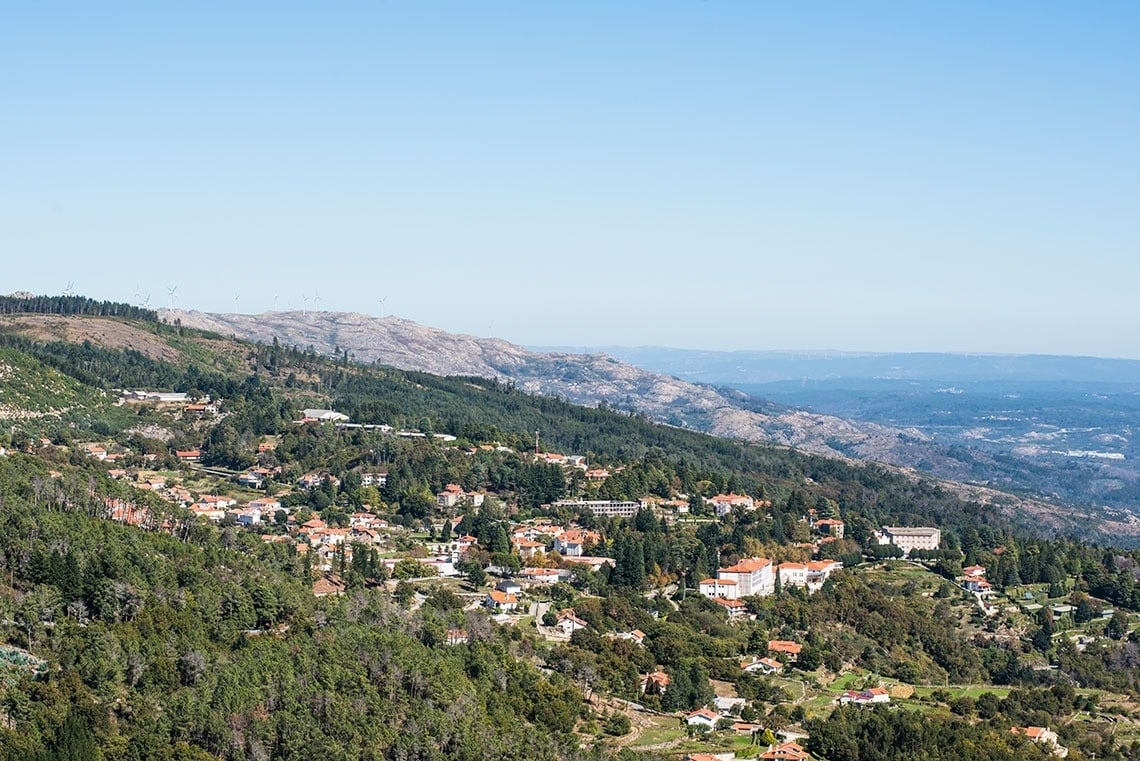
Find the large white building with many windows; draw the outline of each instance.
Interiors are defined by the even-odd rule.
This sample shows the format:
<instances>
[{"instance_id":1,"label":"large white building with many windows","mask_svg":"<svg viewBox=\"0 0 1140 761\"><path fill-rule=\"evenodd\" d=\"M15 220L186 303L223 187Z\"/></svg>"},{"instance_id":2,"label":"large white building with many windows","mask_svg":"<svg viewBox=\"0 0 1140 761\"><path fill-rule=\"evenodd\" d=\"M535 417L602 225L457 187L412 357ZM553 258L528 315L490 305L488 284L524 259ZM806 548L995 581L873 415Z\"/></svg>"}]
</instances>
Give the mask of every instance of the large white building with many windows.
<instances>
[{"instance_id":1,"label":"large white building with many windows","mask_svg":"<svg viewBox=\"0 0 1140 761\"><path fill-rule=\"evenodd\" d=\"M905 555L909 555L912 550L937 550L941 541L941 534L940 529L932 527L884 527L880 539L880 544L892 544L899 547Z\"/></svg>"},{"instance_id":2,"label":"large white building with many windows","mask_svg":"<svg viewBox=\"0 0 1140 761\"><path fill-rule=\"evenodd\" d=\"M765 596L773 594L775 590L775 571L771 559L753 557L741 561L731 566L719 569L716 578L706 579L700 582L700 592L706 596L732 600L750 596Z\"/></svg>"}]
</instances>

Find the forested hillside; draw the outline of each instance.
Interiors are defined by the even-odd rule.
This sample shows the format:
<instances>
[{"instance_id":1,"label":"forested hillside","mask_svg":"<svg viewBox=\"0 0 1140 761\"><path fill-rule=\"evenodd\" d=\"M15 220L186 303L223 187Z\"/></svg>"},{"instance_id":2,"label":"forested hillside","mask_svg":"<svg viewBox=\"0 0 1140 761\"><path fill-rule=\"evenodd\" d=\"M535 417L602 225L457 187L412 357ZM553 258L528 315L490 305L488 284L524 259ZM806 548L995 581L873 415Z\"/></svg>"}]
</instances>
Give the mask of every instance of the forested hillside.
<instances>
[{"instance_id":1,"label":"forested hillside","mask_svg":"<svg viewBox=\"0 0 1140 761\"><path fill-rule=\"evenodd\" d=\"M1042 758L1042 750L1009 729L1035 723L1057 727L1072 757L1125 758L1140 736L1130 719L1137 688L1140 555L1038 534L991 507L964 501L936 484L876 467L721 439L651 423L640 416L534 397L492 380L433 376L324 358L293 347L243 344L161 323L140 323L184 359L167 363L134 349L0 332L3 361L27 388L41 387L36 414L0 420L0 665L0 722L0 759L303 758L357 759L650 758L724 749L754 758L780 729L800 732L817 758ZM843 569L817 587L745 596L734 611L696 591L720 568L761 554L777 563L842 562ZM878 541L884 525L939 527L940 548L898 562L901 550ZM889 685L899 707L837 708L845 689ZM711 732L694 732L685 719L726 691L739 701ZM983 566L1005 608L976 599L959 586L966 566ZM558 582L495 599L496 587L532 572L554 574ZM564 498L641 504L632 517L595 515ZM761 673L748 670L775 640L793 642L797 652ZM713 498L748 494L755 507L713 511ZM565 538L580 537L594 565L575 564ZM820 521L845 525L845 533L821 538ZM559 451L581 456L583 467L563 465ZM319 422L330 409L352 422ZM518 593L519 610L497 607ZM669 689L646 686L654 672Z\"/></svg>"}]
</instances>

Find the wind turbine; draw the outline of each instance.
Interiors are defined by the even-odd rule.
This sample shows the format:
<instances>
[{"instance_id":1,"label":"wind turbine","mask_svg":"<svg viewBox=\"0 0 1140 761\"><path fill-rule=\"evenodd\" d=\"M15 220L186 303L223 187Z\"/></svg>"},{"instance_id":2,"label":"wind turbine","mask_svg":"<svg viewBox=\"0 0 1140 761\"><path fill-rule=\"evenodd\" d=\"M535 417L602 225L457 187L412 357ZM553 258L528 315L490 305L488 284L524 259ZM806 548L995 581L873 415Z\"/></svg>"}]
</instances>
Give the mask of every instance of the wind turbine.
<instances>
[{"instance_id":1,"label":"wind turbine","mask_svg":"<svg viewBox=\"0 0 1140 761\"><path fill-rule=\"evenodd\" d=\"M142 305L143 308L149 308L150 302L151 297L150 294L147 294L146 298L143 300Z\"/></svg>"},{"instance_id":2,"label":"wind turbine","mask_svg":"<svg viewBox=\"0 0 1140 761\"><path fill-rule=\"evenodd\" d=\"M309 301L309 297L302 293L302 298L303 304L302 315L306 317L307 311L307 305Z\"/></svg>"},{"instance_id":3,"label":"wind turbine","mask_svg":"<svg viewBox=\"0 0 1140 761\"><path fill-rule=\"evenodd\" d=\"M275 293L273 299L274 311L278 311L278 304L279 294Z\"/></svg>"},{"instance_id":4,"label":"wind turbine","mask_svg":"<svg viewBox=\"0 0 1140 761\"><path fill-rule=\"evenodd\" d=\"M173 310L176 302L176 297L177 285L172 287L168 287L169 308Z\"/></svg>"},{"instance_id":5,"label":"wind turbine","mask_svg":"<svg viewBox=\"0 0 1140 761\"><path fill-rule=\"evenodd\" d=\"M74 288L74 282L69 280L64 290L64 295L69 297L75 295Z\"/></svg>"},{"instance_id":6,"label":"wind turbine","mask_svg":"<svg viewBox=\"0 0 1140 761\"><path fill-rule=\"evenodd\" d=\"M321 300L321 298L319 294L320 293L315 290L314 291L314 308L317 309L317 305Z\"/></svg>"},{"instance_id":7,"label":"wind turbine","mask_svg":"<svg viewBox=\"0 0 1140 761\"><path fill-rule=\"evenodd\" d=\"M134 293L135 305L141 305L141 300L140 285L136 282L136 289Z\"/></svg>"},{"instance_id":8,"label":"wind turbine","mask_svg":"<svg viewBox=\"0 0 1140 761\"><path fill-rule=\"evenodd\" d=\"M238 304L240 296L240 294L235 293L234 298L234 312L237 313L238 311Z\"/></svg>"},{"instance_id":9,"label":"wind turbine","mask_svg":"<svg viewBox=\"0 0 1140 761\"><path fill-rule=\"evenodd\" d=\"M386 296L376 300L380 308L380 315L379 313L380 318L384 318L384 305L386 301L387 297Z\"/></svg>"}]
</instances>

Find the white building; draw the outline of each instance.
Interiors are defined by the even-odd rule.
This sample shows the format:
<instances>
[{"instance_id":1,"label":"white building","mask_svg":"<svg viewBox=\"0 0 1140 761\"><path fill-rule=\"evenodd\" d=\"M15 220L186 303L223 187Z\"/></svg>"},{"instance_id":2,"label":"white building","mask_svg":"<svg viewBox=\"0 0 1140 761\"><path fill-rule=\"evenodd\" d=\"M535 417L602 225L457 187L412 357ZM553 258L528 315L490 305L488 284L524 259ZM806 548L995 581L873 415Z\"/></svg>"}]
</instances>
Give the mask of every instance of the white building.
<instances>
[{"instance_id":1,"label":"white building","mask_svg":"<svg viewBox=\"0 0 1140 761\"><path fill-rule=\"evenodd\" d=\"M349 416L331 410L323 409L304 409L302 414L304 419L322 422L348 422Z\"/></svg>"},{"instance_id":2,"label":"white building","mask_svg":"<svg viewBox=\"0 0 1140 761\"><path fill-rule=\"evenodd\" d=\"M842 568L842 562L834 560L819 560L806 563L798 563L790 562L780 564L777 569L780 581L782 587L801 587L806 588L811 592L817 591L832 573Z\"/></svg>"},{"instance_id":3,"label":"white building","mask_svg":"<svg viewBox=\"0 0 1140 761\"><path fill-rule=\"evenodd\" d=\"M886 543L900 547L905 555L909 555L912 550L937 550L941 541L941 530L933 527L884 527L882 537L886 539Z\"/></svg>"},{"instance_id":4,"label":"white building","mask_svg":"<svg viewBox=\"0 0 1140 761\"><path fill-rule=\"evenodd\" d=\"M729 513L736 507L740 507L747 510L755 510L755 505L754 500L750 497L745 495L731 494L719 494L705 500L707 504L713 507L717 516L723 516Z\"/></svg>"},{"instance_id":5,"label":"white building","mask_svg":"<svg viewBox=\"0 0 1140 761\"><path fill-rule=\"evenodd\" d=\"M732 600L750 596L765 596L773 594L775 590L775 574L772 561L766 558L754 558L742 560L732 566L719 569L715 579L705 579L700 584L700 592L709 596Z\"/></svg>"},{"instance_id":6,"label":"white building","mask_svg":"<svg viewBox=\"0 0 1140 761\"><path fill-rule=\"evenodd\" d=\"M564 507L572 509L585 509L596 515L624 517L634 517L642 506L636 501L590 500L562 500L554 503L554 507Z\"/></svg>"}]
</instances>

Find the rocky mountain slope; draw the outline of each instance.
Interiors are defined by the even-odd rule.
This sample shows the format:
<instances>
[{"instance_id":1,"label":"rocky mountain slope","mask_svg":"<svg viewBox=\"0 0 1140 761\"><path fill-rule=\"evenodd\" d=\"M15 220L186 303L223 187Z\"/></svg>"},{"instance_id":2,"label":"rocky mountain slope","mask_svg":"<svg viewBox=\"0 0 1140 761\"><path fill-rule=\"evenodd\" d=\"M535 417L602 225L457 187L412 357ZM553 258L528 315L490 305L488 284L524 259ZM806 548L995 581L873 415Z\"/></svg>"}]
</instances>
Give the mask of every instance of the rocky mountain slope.
<instances>
[{"instance_id":1,"label":"rocky mountain slope","mask_svg":"<svg viewBox=\"0 0 1140 761\"><path fill-rule=\"evenodd\" d=\"M740 392L695 384L662 374L649 372L605 355L531 351L502 340L452 334L396 317L379 318L357 313L327 312L270 312L257 315L213 314L194 311L162 310L163 318L187 326L266 343L276 338L281 344L313 349L324 355L342 355L346 350L352 360L445 375L471 375L509 380L528 392L557 396L579 404L608 406L637 412L664 423L737 439L783 444L818 453L909 465L921 460L940 463L939 475L957 477L964 466L943 454L921 432L852 421L759 403Z\"/></svg>"}]
</instances>

